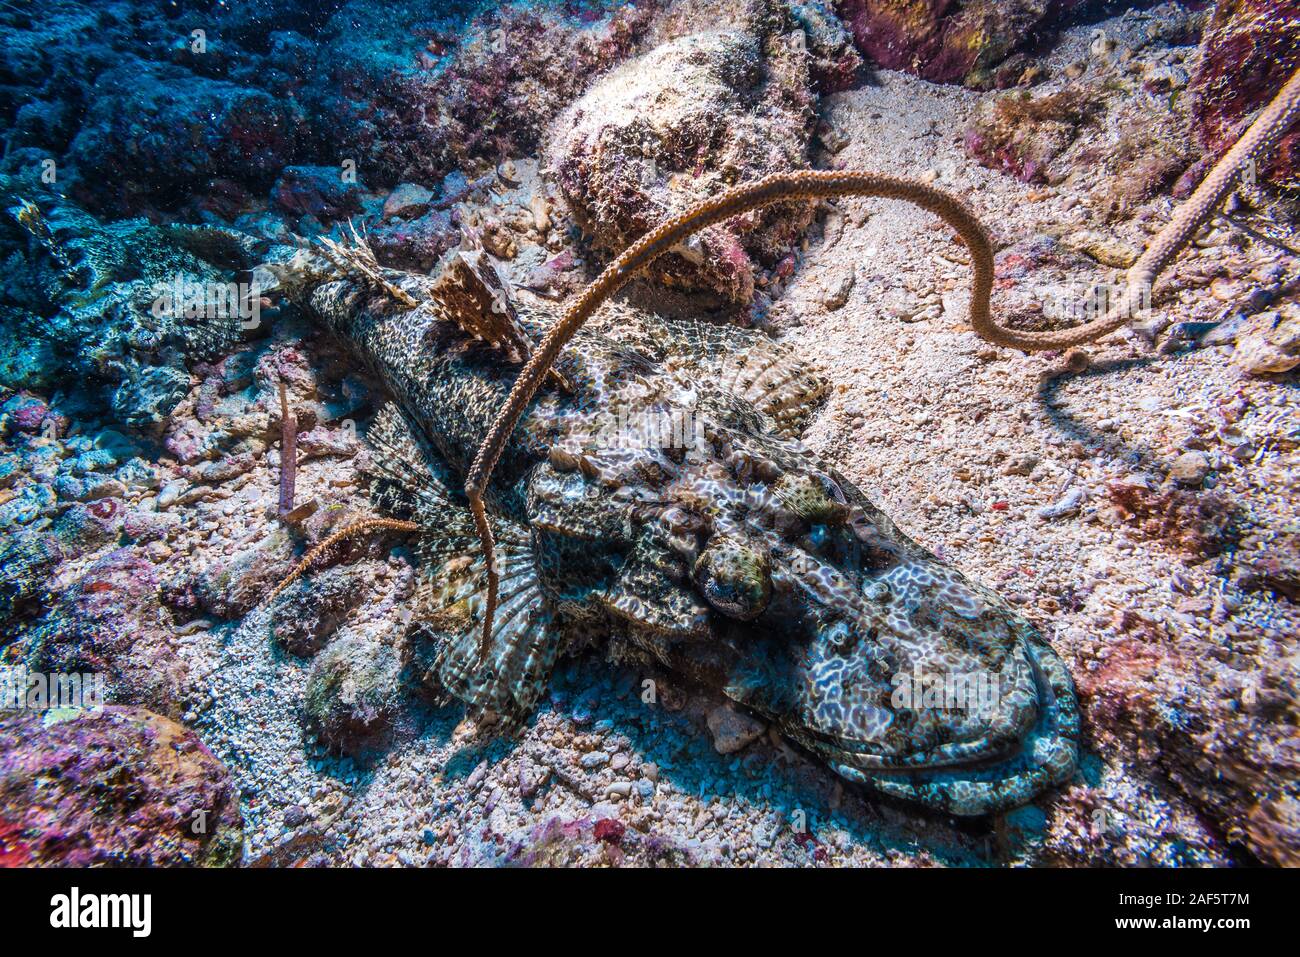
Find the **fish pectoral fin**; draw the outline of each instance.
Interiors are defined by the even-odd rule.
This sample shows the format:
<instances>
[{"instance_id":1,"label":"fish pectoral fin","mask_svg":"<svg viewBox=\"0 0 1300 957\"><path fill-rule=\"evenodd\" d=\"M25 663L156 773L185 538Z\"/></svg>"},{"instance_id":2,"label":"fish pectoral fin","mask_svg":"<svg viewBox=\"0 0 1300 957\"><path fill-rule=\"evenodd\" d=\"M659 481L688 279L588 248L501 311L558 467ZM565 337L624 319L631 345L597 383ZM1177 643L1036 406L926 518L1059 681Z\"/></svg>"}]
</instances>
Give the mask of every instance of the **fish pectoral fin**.
<instances>
[{"instance_id":1,"label":"fish pectoral fin","mask_svg":"<svg viewBox=\"0 0 1300 957\"><path fill-rule=\"evenodd\" d=\"M443 691L467 704L467 717L498 732L511 733L527 722L547 685L561 646L561 635L545 605L534 568L531 544L523 527L499 520L493 522L500 579L498 604L486 657L479 656L487 583L487 567L477 542L467 542L449 550L433 539L421 545L437 552L421 554L425 561L415 600L421 633L433 643L427 677Z\"/></svg>"},{"instance_id":2,"label":"fish pectoral fin","mask_svg":"<svg viewBox=\"0 0 1300 957\"><path fill-rule=\"evenodd\" d=\"M667 567L677 559L667 551L646 540L642 540L623 563L617 575L603 597L603 603L610 612L631 623L666 636L681 638L701 637L707 634L709 611L703 604L696 600L692 591L676 582L680 570Z\"/></svg>"},{"instance_id":3,"label":"fish pectoral fin","mask_svg":"<svg viewBox=\"0 0 1300 957\"><path fill-rule=\"evenodd\" d=\"M487 567L470 510L451 499L437 459L415 422L392 402L378 411L367 435L375 450L369 468L374 480L371 492L379 508L409 517L422 527L413 549L420 567L411 613L413 642L426 650L427 678L441 691L466 703L470 718L497 731L513 731L528 719L548 682L560 645L558 629L552 627L538 585L530 537L523 527L498 517L492 520L500 578L499 600L488 654L480 661L479 646L487 588Z\"/></svg>"},{"instance_id":4,"label":"fish pectoral fin","mask_svg":"<svg viewBox=\"0 0 1300 957\"><path fill-rule=\"evenodd\" d=\"M365 435L375 452L367 458L364 469L372 479L372 499L381 510L419 520L431 527L443 527L454 511L463 511L468 522L468 511L452 504L444 468L415 423L396 403L388 402L377 412Z\"/></svg>"}]
</instances>

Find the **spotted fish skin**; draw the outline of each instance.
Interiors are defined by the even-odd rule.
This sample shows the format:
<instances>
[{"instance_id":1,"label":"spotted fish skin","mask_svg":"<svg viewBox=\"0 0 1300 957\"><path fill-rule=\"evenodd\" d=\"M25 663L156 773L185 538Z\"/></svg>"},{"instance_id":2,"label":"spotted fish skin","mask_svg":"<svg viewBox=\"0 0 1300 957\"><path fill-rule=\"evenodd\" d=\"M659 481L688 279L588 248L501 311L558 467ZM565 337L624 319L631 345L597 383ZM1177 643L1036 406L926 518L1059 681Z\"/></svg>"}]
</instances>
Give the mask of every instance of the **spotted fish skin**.
<instances>
[{"instance_id":1,"label":"spotted fish skin","mask_svg":"<svg viewBox=\"0 0 1300 957\"><path fill-rule=\"evenodd\" d=\"M384 380L400 411L385 422L379 457L409 462L402 475L389 468L375 501L408 517L426 511L414 630L433 648L431 676L479 718L512 729L528 719L559 653L597 643L614 658L664 666L759 713L847 778L892 796L958 815L986 814L1022 804L1074 774L1079 724L1073 684L1063 664L1034 628L991 591L969 580L906 537L864 494L795 436L824 386L786 351L757 334L632 314L630 343L585 331L576 336L559 363L569 391L551 385L538 395L514 431L489 491L502 567L502 596L487 666L475 654L486 574L457 489L520 369L516 359L466 333L463 323L436 304L435 279L402 274L399 285L422 304L411 310L359 282L339 280L317 285L307 298L313 312ZM554 317L510 303L534 342Z\"/></svg>"}]
</instances>

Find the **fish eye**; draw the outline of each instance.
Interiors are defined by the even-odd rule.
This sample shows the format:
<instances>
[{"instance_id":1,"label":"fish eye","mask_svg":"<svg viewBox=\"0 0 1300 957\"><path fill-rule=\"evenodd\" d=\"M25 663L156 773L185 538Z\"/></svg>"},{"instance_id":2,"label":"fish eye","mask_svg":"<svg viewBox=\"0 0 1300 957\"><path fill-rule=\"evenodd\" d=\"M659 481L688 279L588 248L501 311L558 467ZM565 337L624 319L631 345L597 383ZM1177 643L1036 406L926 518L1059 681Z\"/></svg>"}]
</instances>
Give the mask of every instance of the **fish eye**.
<instances>
[{"instance_id":1,"label":"fish eye","mask_svg":"<svg viewBox=\"0 0 1300 957\"><path fill-rule=\"evenodd\" d=\"M745 542L716 535L708 544L695 563L692 576L709 604L726 615L743 620L751 620L763 612L771 597L771 579L768 555Z\"/></svg>"},{"instance_id":2,"label":"fish eye","mask_svg":"<svg viewBox=\"0 0 1300 957\"><path fill-rule=\"evenodd\" d=\"M848 517L847 500L837 484L827 476L813 473L786 473L777 480L772 487L773 493L784 508L810 523L827 525L840 524Z\"/></svg>"}]
</instances>

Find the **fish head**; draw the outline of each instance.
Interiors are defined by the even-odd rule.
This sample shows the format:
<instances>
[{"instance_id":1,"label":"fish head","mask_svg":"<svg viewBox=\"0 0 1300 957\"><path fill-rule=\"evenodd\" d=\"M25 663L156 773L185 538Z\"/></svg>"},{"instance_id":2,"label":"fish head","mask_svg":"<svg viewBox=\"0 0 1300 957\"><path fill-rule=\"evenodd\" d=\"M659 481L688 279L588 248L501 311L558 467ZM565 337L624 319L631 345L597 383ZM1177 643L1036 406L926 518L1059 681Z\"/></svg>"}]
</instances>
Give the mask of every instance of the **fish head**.
<instances>
[{"instance_id":1,"label":"fish head","mask_svg":"<svg viewBox=\"0 0 1300 957\"><path fill-rule=\"evenodd\" d=\"M771 720L783 733L820 755L842 774L883 791L958 814L980 814L1019 804L1072 773L1077 755L1077 712L1068 672L1033 627L996 593L968 579L902 534L856 487L796 444L735 433L724 451L734 488L712 498L718 503L692 567L692 582L712 610L712 637L728 654L714 656L724 693Z\"/></svg>"},{"instance_id":2,"label":"fish head","mask_svg":"<svg viewBox=\"0 0 1300 957\"><path fill-rule=\"evenodd\" d=\"M970 580L904 535L864 494L799 441L777 433L745 402L701 390L688 402L654 408L694 419L654 430L661 440L555 456L534 482L532 525L552 570L553 592L600 605L627 624L628 640L670 668L688 675L761 715L851 780L955 814L982 814L1023 803L1074 772L1078 716L1069 674L1038 632L999 595Z\"/></svg>"}]
</instances>

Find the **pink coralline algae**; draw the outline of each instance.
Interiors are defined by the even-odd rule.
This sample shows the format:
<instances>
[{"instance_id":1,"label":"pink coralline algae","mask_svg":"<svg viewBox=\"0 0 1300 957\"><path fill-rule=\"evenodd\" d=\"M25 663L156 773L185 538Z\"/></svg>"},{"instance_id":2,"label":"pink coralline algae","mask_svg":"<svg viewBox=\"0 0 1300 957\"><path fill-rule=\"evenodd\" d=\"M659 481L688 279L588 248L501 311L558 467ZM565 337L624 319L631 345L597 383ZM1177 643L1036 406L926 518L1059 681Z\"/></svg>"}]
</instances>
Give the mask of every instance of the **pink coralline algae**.
<instances>
[{"instance_id":1,"label":"pink coralline algae","mask_svg":"<svg viewBox=\"0 0 1300 957\"><path fill-rule=\"evenodd\" d=\"M1015 73L1015 54L1036 32L1050 29L1063 13L1078 4L1077 0L841 0L837 10L850 27L859 48L869 61L880 67L907 71L934 82L960 82L973 86L1004 85L1000 73Z\"/></svg>"},{"instance_id":2,"label":"pink coralline algae","mask_svg":"<svg viewBox=\"0 0 1300 957\"><path fill-rule=\"evenodd\" d=\"M56 425L56 420L50 418L51 412L47 403L38 397L27 393L20 393L10 398L0 409L3 424L16 431L30 433L40 431L48 419L52 425Z\"/></svg>"},{"instance_id":3,"label":"pink coralline algae","mask_svg":"<svg viewBox=\"0 0 1300 957\"><path fill-rule=\"evenodd\" d=\"M237 788L228 771L188 729L139 707L111 707L74 713L25 710L0 716L0 866L30 864L56 866L222 866L238 862L242 853L242 831Z\"/></svg>"},{"instance_id":4,"label":"pink coralline algae","mask_svg":"<svg viewBox=\"0 0 1300 957\"><path fill-rule=\"evenodd\" d=\"M304 696L304 711L310 725L330 749L365 763L383 754L397 729L403 704L403 685L402 680L404 643L383 642L364 635L353 634L340 637L330 643L313 664Z\"/></svg>"},{"instance_id":5,"label":"pink coralline algae","mask_svg":"<svg viewBox=\"0 0 1300 957\"><path fill-rule=\"evenodd\" d=\"M1194 125L1201 147L1217 158L1237 140L1258 109L1267 104L1300 64L1300 0L1225 0L1217 5L1204 37L1202 54L1192 80ZM1300 190L1300 125L1285 134L1257 175L1291 190Z\"/></svg>"}]
</instances>

